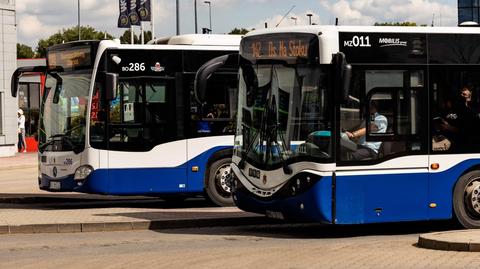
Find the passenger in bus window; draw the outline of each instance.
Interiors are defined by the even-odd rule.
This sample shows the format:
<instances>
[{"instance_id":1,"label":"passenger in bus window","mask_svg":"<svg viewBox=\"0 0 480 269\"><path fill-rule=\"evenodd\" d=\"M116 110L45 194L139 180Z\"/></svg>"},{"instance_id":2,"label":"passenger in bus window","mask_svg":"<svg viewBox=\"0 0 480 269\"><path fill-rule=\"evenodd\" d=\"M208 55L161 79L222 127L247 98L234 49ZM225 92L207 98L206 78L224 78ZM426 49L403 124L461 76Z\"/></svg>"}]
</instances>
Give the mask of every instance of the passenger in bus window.
<instances>
[{"instance_id":1,"label":"passenger in bus window","mask_svg":"<svg viewBox=\"0 0 480 269\"><path fill-rule=\"evenodd\" d=\"M458 107L458 115L461 122L460 136L463 138L460 145L461 147L460 152L476 152L478 148L478 134L480 130L480 121L477 106L474 102L472 86L463 86L460 92L460 97L461 101Z\"/></svg>"},{"instance_id":2,"label":"passenger in bus window","mask_svg":"<svg viewBox=\"0 0 480 269\"><path fill-rule=\"evenodd\" d=\"M459 98L455 106L451 101L447 100L444 106L443 117L439 119L434 117L434 128L440 131L440 135L444 136L450 140L453 152L465 153L468 152L475 152L478 147L478 134L480 126L480 118L478 112L473 102L473 92L471 86L465 86L460 89ZM440 140L434 135L432 151L441 151L441 147L437 148L438 144L434 144Z\"/></svg>"},{"instance_id":3,"label":"passenger in bus window","mask_svg":"<svg viewBox=\"0 0 480 269\"><path fill-rule=\"evenodd\" d=\"M433 118L432 150L435 151L449 151L447 150L455 151L455 146L456 148L458 142L459 126L458 116L454 108L451 100L446 100L441 106L439 116Z\"/></svg>"},{"instance_id":4,"label":"passenger in bus window","mask_svg":"<svg viewBox=\"0 0 480 269\"><path fill-rule=\"evenodd\" d=\"M351 132L346 132L346 135L352 140L359 139L359 146L356 151L352 153L352 159L357 160L373 159L377 158L378 153L380 146L382 142L367 142L365 138L366 134L366 128L364 127ZM386 133L388 125L388 121L386 117L378 113L378 104L375 102L371 102L370 107L370 113L372 121L369 123L371 124L370 129L371 133Z\"/></svg>"}]
</instances>

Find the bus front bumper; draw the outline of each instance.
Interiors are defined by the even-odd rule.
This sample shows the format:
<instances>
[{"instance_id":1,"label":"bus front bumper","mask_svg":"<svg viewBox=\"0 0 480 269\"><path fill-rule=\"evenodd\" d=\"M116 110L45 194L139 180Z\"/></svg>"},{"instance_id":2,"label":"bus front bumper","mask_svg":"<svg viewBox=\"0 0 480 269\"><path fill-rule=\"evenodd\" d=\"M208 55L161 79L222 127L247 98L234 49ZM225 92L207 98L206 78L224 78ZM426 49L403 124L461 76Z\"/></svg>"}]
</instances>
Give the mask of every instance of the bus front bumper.
<instances>
[{"instance_id":1,"label":"bus front bumper","mask_svg":"<svg viewBox=\"0 0 480 269\"><path fill-rule=\"evenodd\" d=\"M59 178L53 178L43 174L38 178L39 188L42 190L53 192L84 192L84 186L77 183L74 179L74 174Z\"/></svg>"},{"instance_id":2,"label":"bus front bumper","mask_svg":"<svg viewBox=\"0 0 480 269\"><path fill-rule=\"evenodd\" d=\"M245 211L266 215L267 217L291 221L303 221L332 224L332 198L331 178L324 177L304 193L289 197L266 199L260 198L249 192L245 189L233 189L234 202L239 208Z\"/></svg>"}]
</instances>

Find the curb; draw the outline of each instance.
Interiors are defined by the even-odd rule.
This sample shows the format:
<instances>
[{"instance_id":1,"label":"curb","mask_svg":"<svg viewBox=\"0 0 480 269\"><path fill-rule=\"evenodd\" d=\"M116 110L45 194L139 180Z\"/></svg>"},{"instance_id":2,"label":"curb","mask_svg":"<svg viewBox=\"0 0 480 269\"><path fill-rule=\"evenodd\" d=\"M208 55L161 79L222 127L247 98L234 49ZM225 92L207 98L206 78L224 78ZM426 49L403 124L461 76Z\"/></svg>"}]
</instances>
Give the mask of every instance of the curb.
<instances>
[{"instance_id":1,"label":"curb","mask_svg":"<svg viewBox=\"0 0 480 269\"><path fill-rule=\"evenodd\" d=\"M161 220L143 221L109 222L71 223L45 224L30 224L14 226L12 225L0 225L0 235L13 234L28 234L51 233L69 233L92 232L132 231L141 230L157 230L172 229L189 228L212 227L219 227L243 225L252 225L271 224L276 222L263 216L253 216L251 217L236 217L222 218L200 219Z\"/></svg>"},{"instance_id":2,"label":"curb","mask_svg":"<svg viewBox=\"0 0 480 269\"><path fill-rule=\"evenodd\" d=\"M473 239L468 239L468 233L478 233L478 231L474 232L466 230L468 231L462 231L444 232L424 234L419 236L418 242L418 246L422 248L437 250L452 251L480 252L480 240L478 240L478 235L476 236L476 240L473 240L474 236L469 237ZM465 238L464 234L467 234L467 238Z\"/></svg>"},{"instance_id":3,"label":"curb","mask_svg":"<svg viewBox=\"0 0 480 269\"><path fill-rule=\"evenodd\" d=\"M0 196L0 204L32 204L55 203L78 202L117 202L140 201L153 201L159 199L157 198L138 196L113 196L107 197L98 195L98 196L87 194L22 194L3 194L3 196Z\"/></svg>"}]
</instances>

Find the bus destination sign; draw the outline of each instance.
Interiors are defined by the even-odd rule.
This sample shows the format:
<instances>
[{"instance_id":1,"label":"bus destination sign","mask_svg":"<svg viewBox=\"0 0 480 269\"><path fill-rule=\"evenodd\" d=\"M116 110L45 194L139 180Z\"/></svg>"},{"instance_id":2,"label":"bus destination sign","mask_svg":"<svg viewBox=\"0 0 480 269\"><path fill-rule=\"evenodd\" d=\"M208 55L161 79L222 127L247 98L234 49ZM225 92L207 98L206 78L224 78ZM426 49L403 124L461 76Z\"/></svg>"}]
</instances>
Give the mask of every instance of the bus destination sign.
<instances>
[{"instance_id":1,"label":"bus destination sign","mask_svg":"<svg viewBox=\"0 0 480 269\"><path fill-rule=\"evenodd\" d=\"M315 35L309 34L275 34L259 37L254 36L243 38L241 45L241 55L245 58L251 60L268 59L277 60L285 60L301 58L308 59L314 58L318 56L318 39Z\"/></svg>"},{"instance_id":2,"label":"bus destination sign","mask_svg":"<svg viewBox=\"0 0 480 269\"><path fill-rule=\"evenodd\" d=\"M53 67L60 66L66 69L76 69L79 67L87 67L92 65L91 56L91 50L90 46L85 46L83 47L73 47L70 49L54 51L49 51L47 58L49 67Z\"/></svg>"}]
</instances>

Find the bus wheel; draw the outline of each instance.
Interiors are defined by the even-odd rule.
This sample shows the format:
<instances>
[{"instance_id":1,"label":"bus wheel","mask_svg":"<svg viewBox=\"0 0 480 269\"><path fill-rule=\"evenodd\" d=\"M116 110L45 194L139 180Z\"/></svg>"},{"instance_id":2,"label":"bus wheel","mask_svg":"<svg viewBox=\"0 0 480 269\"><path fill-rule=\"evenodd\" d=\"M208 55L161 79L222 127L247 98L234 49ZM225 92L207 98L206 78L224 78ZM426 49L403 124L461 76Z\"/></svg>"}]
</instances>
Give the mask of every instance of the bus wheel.
<instances>
[{"instance_id":1,"label":"bus wheel","mask_svg":"<svg viewBox=\"0 0 480 269\"><path fill-rule=\"evenodd\" d=\"M211 164L209 168L207 185L206 190L208 197L216 204L220 206L232 206L233 202L231 194L231 187L230 182L231 170L230 166L231 162L231 158L225 158L216 161Z\"/></svg>"},{"instance_id":2,"label":"bus wheel","mask_svg":"<svg viewBox=\"0 0 480 269\"><path fill-rule=\"evenodd\" d=\"M480 171L473 171L464 175L460 178L456 184L454 191L453 198L453 203L454 211L458 221L466 228L480 228Z\"/></svg>"}]
</instances>

